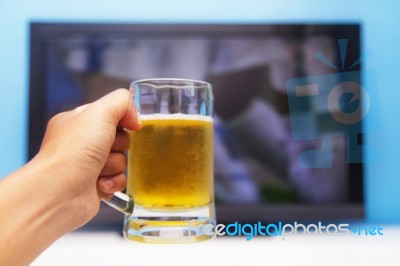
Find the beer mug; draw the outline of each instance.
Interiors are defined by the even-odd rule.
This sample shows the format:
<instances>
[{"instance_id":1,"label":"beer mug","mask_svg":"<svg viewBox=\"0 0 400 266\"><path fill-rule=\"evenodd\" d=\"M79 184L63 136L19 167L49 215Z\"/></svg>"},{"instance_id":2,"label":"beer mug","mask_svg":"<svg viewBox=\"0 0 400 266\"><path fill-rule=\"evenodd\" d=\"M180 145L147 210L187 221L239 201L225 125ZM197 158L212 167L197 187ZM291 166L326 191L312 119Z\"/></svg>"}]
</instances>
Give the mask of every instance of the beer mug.
<instances>
[{"instance_id":1,"label":"beer mug","mask_svg":"<svg viewBox=\"0 0 400 266\"><path fill-rule=\"evenodd\" d=\"M124 228L124 235L126 239L149 243L181 243L196 242L213 238L213 233L203 229L216 226L214 200L213 175L213 97L211 84L201 81L178 79L147 79L132 82L130 88L133 92L134 101L139 113L139 117L143 126L141 130L129 133L131 141L128 158L128 173L126 194L118 192L111 197L108 204L125 213Z\"/></svg>"}]
</instances>

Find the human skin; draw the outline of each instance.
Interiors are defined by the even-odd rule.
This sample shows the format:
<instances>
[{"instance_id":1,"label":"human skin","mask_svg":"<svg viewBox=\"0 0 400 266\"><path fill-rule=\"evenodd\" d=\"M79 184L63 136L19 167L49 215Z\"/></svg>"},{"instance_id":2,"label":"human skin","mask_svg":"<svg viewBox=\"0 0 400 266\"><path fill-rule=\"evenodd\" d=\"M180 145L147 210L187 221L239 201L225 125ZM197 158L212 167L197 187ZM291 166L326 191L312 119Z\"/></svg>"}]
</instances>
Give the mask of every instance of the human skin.
<instances>
[{"instance_id":1,"label":"human skin","mask_svg":"<svg viewBox=\"0 0 400 266\"><path fill-rule=\"evenodd\" d=\"M125 152L129 146L129 138L126 130L139 130L141 125L134 107L131 93L124 89L119 89L90 104L76 108L75 110L58 114L49 121L43 141L39 152L31 161L24 166L0 181L0 211L1 215L0 224L0 265L26 265L33 261L39 254L60 237L82 226L95 216L99 209L101 199L107 199L115 192L124 189L126 184L126 157Z\"/></svg>"}]
</instances>

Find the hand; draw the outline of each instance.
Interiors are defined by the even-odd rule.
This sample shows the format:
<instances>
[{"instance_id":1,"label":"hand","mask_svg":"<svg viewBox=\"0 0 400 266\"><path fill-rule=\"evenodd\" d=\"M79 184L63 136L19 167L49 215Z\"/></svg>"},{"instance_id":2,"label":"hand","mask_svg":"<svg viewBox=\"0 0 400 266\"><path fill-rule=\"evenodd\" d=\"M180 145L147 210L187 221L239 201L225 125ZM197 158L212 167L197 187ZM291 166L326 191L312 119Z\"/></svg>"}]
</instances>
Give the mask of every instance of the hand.
<instances>
[{"instance_id":1,"label":"hand","mask_svg":"<svg viewBox=\"0 0 400 266\"><path fill-rule=\"evenodd\" d=\"M39 153L27 164L5 178L0 180L0 213L5 214L0 221L0 265L27 265L49 245L63 235L87 223L97 212L99 208L100 199L109 197L111 193L124 188L126 180L124 173L126 166L126 160L124 152L129 146L129 137L124 128L131 130L138 130L141 126L136 113L131 93L127 90L119 89L105 96L96 102L79 107L72 111L59 114L50 120Z\"/></svg>"},{"instance_id":2,"label":"hand","mask_svg":"<svg viewBox=\"0 0 400 266\"><path fill-rule=\"evenodd\" d=\"M52 157L58 165L57 178L61 180L62 193L74 202L74 227L79 227L87 222L98 212L100 199L106 199L116 192L124 189L126 185L125 169L127 160L125 152L129 147L129 134L124 128L137 131L140 127L140 122L137 117L131 94L128 90L120 89L107 95L96 102L79 107L72 111L61 113L52 118L49 123L37 159L48 160Z\"/></svg>"}]
</instances>

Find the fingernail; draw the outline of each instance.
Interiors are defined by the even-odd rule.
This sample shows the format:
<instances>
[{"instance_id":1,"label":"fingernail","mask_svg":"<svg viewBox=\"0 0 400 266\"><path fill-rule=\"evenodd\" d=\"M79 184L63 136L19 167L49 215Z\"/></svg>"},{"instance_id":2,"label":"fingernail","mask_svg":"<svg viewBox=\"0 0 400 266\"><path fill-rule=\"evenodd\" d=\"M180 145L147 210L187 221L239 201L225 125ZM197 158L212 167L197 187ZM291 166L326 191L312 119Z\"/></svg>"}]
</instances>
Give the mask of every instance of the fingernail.
<instances>
[{"instance_id":1,"label":"fingernail","mask_svg":"<svg viewBox=\"0 0 400 266\"><path fill-rule=\"evenodd\" d=\"M138 130L142 129L143 126L141 121L142 120L138 119Z\"/></svg>"},{"instance_id":2,"label":"fingernail","mask_svg":"<svg viewBox=\"0 0 400 266\"><path fill-rule=\"evenodd\" d=\"M139 131L142 127L142 123L140 119L140 111L136 108L135 107L136 112L137 122L137 127Z\"/></svg>"},{"instance_id":3,"label":"fingernail","mask_svg":"<svg viewBox=\"0 0 400 266\"><path fill-rule=\"evenodd\" d=\"M111 179L106 180L102 181L102 186L104 191L107 192L111 190L115 185L115 182Z\"/></svg>"}]
</instances>

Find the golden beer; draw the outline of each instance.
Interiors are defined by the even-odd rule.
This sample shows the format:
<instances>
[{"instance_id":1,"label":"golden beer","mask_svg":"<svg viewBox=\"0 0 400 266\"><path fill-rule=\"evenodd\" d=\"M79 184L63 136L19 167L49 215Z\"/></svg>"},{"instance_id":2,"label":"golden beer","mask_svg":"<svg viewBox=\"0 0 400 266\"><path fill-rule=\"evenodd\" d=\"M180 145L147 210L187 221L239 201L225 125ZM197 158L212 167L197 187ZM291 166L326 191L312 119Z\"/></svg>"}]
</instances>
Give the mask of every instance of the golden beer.
<instances>
[{"instance_id":1,"label":"golden beer","mask_svg":"<svg viewBox=\"0 0 400 266\"><path fill-rule=\"evenodd\" d=\"M130 133L131 143L129 152L127 193L133 198L135 203L146 208L157 209L186 209L208 205L213 202L213 131L212 118L198 115L171 114L167 115L154 114L141 116L143 126L140 131Z\"/></svg>"}]
</instances>

